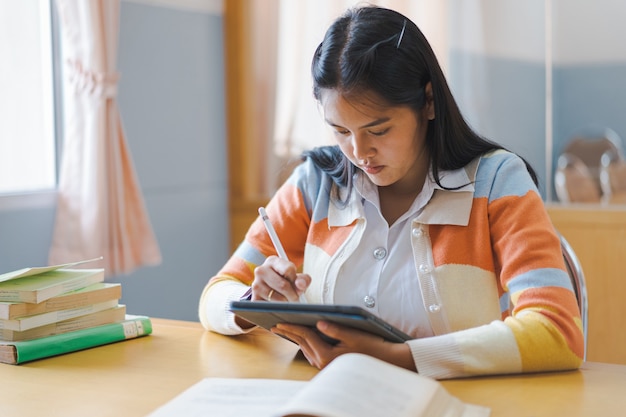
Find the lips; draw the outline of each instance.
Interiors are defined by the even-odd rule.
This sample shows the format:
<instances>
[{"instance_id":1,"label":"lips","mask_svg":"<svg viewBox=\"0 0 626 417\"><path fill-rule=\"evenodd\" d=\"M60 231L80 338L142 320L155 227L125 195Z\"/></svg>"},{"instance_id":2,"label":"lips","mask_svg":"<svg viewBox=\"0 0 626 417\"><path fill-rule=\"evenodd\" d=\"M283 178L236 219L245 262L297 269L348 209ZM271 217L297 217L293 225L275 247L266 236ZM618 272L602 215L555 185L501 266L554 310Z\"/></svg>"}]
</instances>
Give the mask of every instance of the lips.
<instances>
[{"instance_id":1,"label":"lips","mask_svg":"<svg viewBox=\"0 0 626 417\"><path fill-rule=\"evenodd\" d=\"M368 174L373 175L379 173L383 168L383 166L361 166L361 169Z\"/></svg>"}]
</instances>

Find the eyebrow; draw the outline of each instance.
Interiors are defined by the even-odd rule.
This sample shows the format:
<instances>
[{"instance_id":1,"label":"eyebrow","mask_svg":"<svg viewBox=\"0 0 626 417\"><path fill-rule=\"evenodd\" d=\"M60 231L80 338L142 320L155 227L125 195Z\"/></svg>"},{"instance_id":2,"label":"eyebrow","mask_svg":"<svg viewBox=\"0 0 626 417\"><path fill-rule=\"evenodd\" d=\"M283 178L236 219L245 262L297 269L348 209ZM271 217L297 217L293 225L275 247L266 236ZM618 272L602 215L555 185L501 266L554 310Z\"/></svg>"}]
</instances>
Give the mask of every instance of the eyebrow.
<instances>
[{"instance_id":1,"label":"eyebrow","mask_svg":"<svg viewBox=\"0 0 626 417\"><path fill-rule=\"evenodd\" d=\"M390 120L392 118L388 117L382 117L364 125L359 127L359 129L361 129L373 127L384 123ZM326 121L330 126L335 127L343 127L338 125L331 122L330 120L326 119Z\"/></svg>"}]
</instances>

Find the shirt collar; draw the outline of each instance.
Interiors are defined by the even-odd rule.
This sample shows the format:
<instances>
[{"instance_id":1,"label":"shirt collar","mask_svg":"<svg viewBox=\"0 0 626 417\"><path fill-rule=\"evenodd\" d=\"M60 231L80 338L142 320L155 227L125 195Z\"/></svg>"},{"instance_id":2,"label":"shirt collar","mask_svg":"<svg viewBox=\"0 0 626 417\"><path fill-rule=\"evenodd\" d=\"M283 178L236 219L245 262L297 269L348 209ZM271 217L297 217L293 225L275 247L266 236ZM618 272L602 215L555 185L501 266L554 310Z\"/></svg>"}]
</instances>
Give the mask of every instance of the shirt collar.
<instances>
[{"instance_id":1,"label":"shirt collar","mask_svg":"<svg viewBox=\"0 0 626 417\"><path fill-rule=\"evenodd\" d=\"M414 221L427 224L439 224L468 225L474 194L474 183L479 157L465 167L460 169L440 171L439 175L441 186L435 182L431 174L427 177L424 190L430 189L434 190L431 198L424 208ZM354 179L354 189L350 197L350 201L345 208L339 208L331 200L328 215L328 226L346 226L365 216L361 199L367 199L378 206L378 193L376 187L362 171L358 170ZM342 198L347 197L342 192Z\"/></svg>"}]
</instances>

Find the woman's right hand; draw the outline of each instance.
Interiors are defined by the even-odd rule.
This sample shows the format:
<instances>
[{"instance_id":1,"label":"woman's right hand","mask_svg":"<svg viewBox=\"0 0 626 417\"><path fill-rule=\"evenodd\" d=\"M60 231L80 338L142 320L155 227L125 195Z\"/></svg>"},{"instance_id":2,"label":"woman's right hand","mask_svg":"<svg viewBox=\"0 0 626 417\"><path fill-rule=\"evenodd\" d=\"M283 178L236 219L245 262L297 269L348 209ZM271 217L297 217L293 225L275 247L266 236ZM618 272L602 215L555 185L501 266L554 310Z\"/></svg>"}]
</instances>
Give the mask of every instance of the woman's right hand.
<instances>
[{"instance_id":1,"label":"woman's right hand","mask_svg":"<svg viewBox=\"0 0 626 417\"><path fill-rule=\"evenodd\" d=\"M285 301L296 302L309 286L311 282L311 278L308 274L298 273L295 264L287 260L274 256L269 256L263 264L255 268L254 274L255 278L252 284L252 300L281 301Z\"/></svg>"}]
</instances>

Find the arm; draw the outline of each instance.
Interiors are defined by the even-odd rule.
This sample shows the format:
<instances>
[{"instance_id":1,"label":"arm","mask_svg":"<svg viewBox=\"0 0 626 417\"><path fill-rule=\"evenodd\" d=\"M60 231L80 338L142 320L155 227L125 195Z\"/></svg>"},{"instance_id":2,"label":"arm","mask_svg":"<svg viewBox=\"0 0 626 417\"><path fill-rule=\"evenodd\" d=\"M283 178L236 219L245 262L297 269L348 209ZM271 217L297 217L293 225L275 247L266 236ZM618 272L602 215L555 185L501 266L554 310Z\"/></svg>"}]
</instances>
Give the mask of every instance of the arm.
<instances>
[{"instance_id":1,"label":"arm","mask_svg":"<svg viewBox=\"0 0 626 417\"><path fill-rule=\"evenodd\" d=\"M485 251L491 247L491 256L474 263L473 268L482 274L493 273L499 284L500 300L503 305L510 298L513 308L510 316L475 327L425 339L414 340L409 342L417 367L421 373L437 378L451 378L464 376L572 369L578 368L582 361L584 345L579 311L569 278L565 270L559 241L539 195L531 181L521 160L512 156L493 155L482 161L476 181L475 200L472 209L472 219L466 231L468 240L459 239L458 231L451 232L442 225L438 240L450 239L444 248L454 248L453 240L457 241L456 250L439 251L442 262L453 263L451 259L477 234L484 234L483 244L466 257L472 263L472 257L485 257Z\"/></svg>"},{"instance_id":2,"label":"arm","mask_svg":"<svg viewBox=\"0 0 626 417\"><path fill-rule=\"evenodd\" d=\"M273 255L277 253L260 218L257 218L250 227L244 240L224 266L206 285L200 298L199 309L200 321L206 329L225 334L239 334L245 332L249 324L239 320L228 309L230 302L237 300L252 286L255 279L255 272L267 275L269 268L277 268L284 273L287 266ZM289 179L277 192L266 207L268 214L271 218L277 233L292 264L293 272L302 264L306 238L310 221L309 214L304 202L304 195L308 172L297 168ZM266 296L270 288L256 281L254 290L253 299L261 299L258 294L262 293Z\"/></svg>"}]
</instances>

